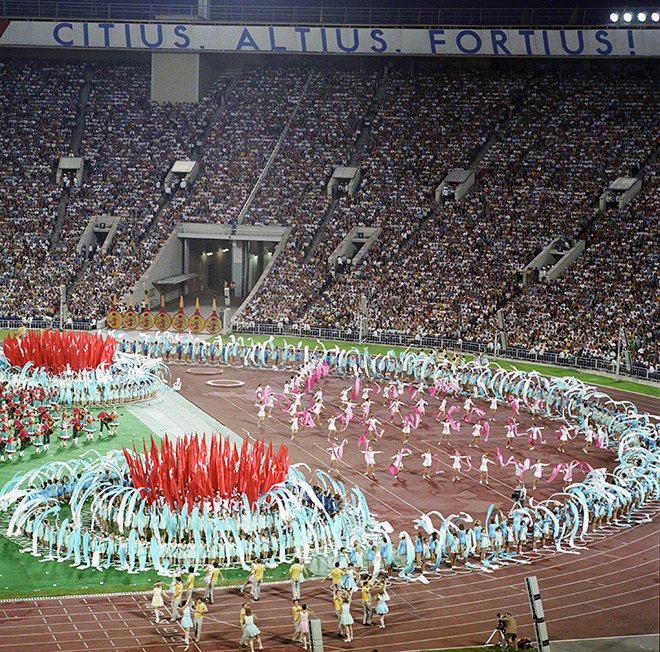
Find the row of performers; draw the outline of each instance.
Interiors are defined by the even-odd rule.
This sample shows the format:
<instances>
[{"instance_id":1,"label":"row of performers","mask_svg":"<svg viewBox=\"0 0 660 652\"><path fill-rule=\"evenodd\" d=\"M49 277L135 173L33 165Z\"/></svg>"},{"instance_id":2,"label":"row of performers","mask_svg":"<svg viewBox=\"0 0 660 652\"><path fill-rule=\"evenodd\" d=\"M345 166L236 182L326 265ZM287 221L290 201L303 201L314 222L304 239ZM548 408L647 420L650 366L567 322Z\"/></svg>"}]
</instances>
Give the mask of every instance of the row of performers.
<instances>
[{"instance_id":1,"label":"row of performers","mask_svg":"<svg viewBox=\"0 0 660 652\"><path fill-rule=\"evenodd\" d=\"M137 528L126 528L123 534L108 533L101 528L93 528L75 527L67 520L60 524L41 517L41 512L34 513L21 527L22 534L31 540L33 554L44 554L59 561L74 559L76 565L98 565L103 560L106 566L116 563L124 569L141 570L150 567L165 569L177 565L185 566L207 564L217 560L228 566L239 563L246 563L257 556L272 562L311 553L328 555L330 549L343 539L348 539L349 533L342 528L338 520L328 520L310 510L305 521L299 519L265 527L259 531L240 531L232 518L210 518L205 530L177 530L174 536L161 537L159 531L146 528L141 535ZM99 562L95 564L89 559L97 551Z\"/></svg>"},{"instance_id":2,"label":"row of performers","mask_svg":"<svg viewBox=\"0 0 660 652\"><path fill-rule=\"evenodd\" d=\"M163 382L157 369L142 369L141 373L129 374L112 374L100 369L93 369L72 373L54 375L48 374L42 369L32 368L26 372L13 369L5 369L0 372L0 390L11 395L22 395L26 402L38 405L40 401L53 401L65 406L82 405L107 405L127 403L151 398L162 392ZM136 361L129 361L124 356L124 360L130 366L139 368Z\"/></svg>"},{"instance_id":3,"label":"row of performers","mask_svg":"<svg viewBox=\"0 0 660 652\"><path fill-rule=\"evenodd\" d=\"M102 436L104 432L115 434L119 424L117 411L113 407L109 412L102 410L96 415L84 407L74 407L70 413L60 409L57 403L47 405L43 404L36 408L27 406L20 413L16 411L12 413L0 410L0 461L5 461L17 453L19 457L23 457L28 446L33 446L36 453L49 449L52 438L56 437L60 446L66 446L69 441L76 444L81 436L92 441L97 433L96 424L99 423L98 436Z\"/></svg>"},{"instance_id":4,"label":"row of performers","mask_svg":"<svg viewBox=\"0 0 660 652\"><path fill-rule=\"evenodd\" d=\"M547 545L571 545L584 537L580 535L581 525L594 529L609 524L625 524L634 510L645 498L632 491L628 499L613 495L609 499L591 497L587 501L589 511L586 521L577 498L552 509L515 509L507 515L491 510L483 527L480 521L451 522L448 526L425 535L419 532L414 540L402 532L398 544L393 544L388 537L373 534L355 537L347 527L339 527L317 515L313 525L300 521L267 526L258 531L241 531L239 522L229 518L211 518L206 530L192 529L169 539L160 536L159 530L146 529L142 536L134 526L124 535L74 526L67 520L60 524L52 523L37 512L21 527L22 534L31 540L33 553L63 562L72 559L75 566L100 568L115 565L121 569L135 572L153 567L164 572L175 566L197 567L217 561L225 566L245 565L249 560L259 557L271 564L319 553L328 558L336 557L343 571L342 586L351 588L352 572L373 571L375 561L391 574L393 568L433 570L444 560L450 565L478 563L487 565L503 556L518 554ZM649 492L649 486L638 490Z\"/></svg>"}]
</instances>

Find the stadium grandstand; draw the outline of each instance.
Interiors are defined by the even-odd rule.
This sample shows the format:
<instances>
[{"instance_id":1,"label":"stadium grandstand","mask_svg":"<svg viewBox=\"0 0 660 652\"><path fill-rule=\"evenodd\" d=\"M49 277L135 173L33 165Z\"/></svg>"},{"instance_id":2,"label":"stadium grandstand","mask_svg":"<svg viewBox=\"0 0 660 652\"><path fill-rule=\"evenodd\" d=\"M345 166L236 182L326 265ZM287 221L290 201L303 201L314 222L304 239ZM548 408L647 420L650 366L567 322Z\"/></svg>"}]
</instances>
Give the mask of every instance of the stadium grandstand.
<instances>
[{"instance_id":1,"label":"stadium grandstand","mask_svg":"<svg viewBox=\"0 0 660 652\"><path fill-rule=\"evenodd\" d=\"M0 0L0 280L0 329L8 329L0 364L0 571L5 631L0 651L233 649L262 642L245 628L246 599L259 615L265 649L293 650L301 627L288 621L305 564L311 650L337 650L354 642L345 612L357 614L355 652L489 648L509 610L516 611L511 641L550 651L536 575L544 591L555 652L657 650L660 384L660 19L659 8L574 0L415 0ZM347 608L332 570L340 561L364 583L387 574L373 601L380 627L370 627L370 593L345 582ZM176 619L204 583L194 621ZM175 576L187 568L187 602ZM47 368L41 340L60 366ZM161 598L171 580L171 617ZM268 561L261 603L261 557ZM83 364L91 348L103 362Z\"/></svg>"},{"instance_id":2,"label":"stadium grandstand","mask_svg":"<svg viewBox=\"0 0 660 652\"><path fill-rule=\"evenodd\" d=\"M0 2L5 19L0 44L4 141L1 176L4 301L1 310L4 323L59 324L63 318L80 328L100 328L116 297L122 309L135 297L153 306L185 294L208 303L231 285L231 328L243 332L290 333L374 342L430 345L629 373L658 380L659 299L658 158L660 144L657 27L649 13L646 22L614 23L608 7L512 9L510 4L468 3L459 10L433 1L405 11L393 3L238 3L210 2L148 3ZM241 30L234 52L176 52L194 44L193 30L218 23ZM404 42L421 33L430 41L433 57ZM275 30L296 24L299 52ZM195 57L195 89L182 89L188 62ZM264 49L257 30L269 23L271 47ZM396 29L404 47L391 50L387 29ZM176 162L192 162L193 174L173 173ZM482 27L514 24L518 42L505 30ZM313 44L317 29L323 31L320 53ZM181 39L168 46L168 28ZM566 56L554 56L555 39ZM549 25L566 25L555 35Z\"/></svg>"}]
</instances>

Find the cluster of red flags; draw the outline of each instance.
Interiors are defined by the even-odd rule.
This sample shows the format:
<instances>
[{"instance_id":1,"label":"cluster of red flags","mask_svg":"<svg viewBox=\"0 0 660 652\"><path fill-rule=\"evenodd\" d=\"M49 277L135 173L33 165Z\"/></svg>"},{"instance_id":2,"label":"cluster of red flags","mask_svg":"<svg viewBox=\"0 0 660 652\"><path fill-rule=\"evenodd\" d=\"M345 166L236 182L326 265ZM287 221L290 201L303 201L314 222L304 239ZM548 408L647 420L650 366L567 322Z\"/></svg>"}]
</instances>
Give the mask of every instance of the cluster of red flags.
<instances>
[{"instance_id":1,"label":"cluster of red flags","mask_svg":"<svg viewBox=\"0 0 660 652\"><path fill-rule=\"evenodd\" d=\"M186 503L189 512L195 504L211 503L215 498L231 498L244 493L251 505L275 485L284 481L289 467L288 447L282 445L274 456L271 440L266 450L263 438L250 447L246 437L239 452L236 445L214 433L208 442L204 436L186 435L177 439L174 445L167 435L162 438L160 452L152 434L150 450L147 445L147 441L143 439L144 457L137 453L134 442L132 452L123 449L134 487L143 488L142 497L150 504L161 498L173 509L181 510Z\"/></svg>"},{"instance_id":2,"label":"cluster of red flags","mask_svg":"<svg viewBox=\"0 0 660 652\"><path fill-rule=\"evenodd\" d=\"M114 337L80 331L38 330L30 330L21 335L8 335L4 341L4 354L12 366L23 367L31 361L37 368L45 368L49 373L58 374L69 370L75 372L111 365L116 349L116 341Z\"/></svg>"}]
</instances>

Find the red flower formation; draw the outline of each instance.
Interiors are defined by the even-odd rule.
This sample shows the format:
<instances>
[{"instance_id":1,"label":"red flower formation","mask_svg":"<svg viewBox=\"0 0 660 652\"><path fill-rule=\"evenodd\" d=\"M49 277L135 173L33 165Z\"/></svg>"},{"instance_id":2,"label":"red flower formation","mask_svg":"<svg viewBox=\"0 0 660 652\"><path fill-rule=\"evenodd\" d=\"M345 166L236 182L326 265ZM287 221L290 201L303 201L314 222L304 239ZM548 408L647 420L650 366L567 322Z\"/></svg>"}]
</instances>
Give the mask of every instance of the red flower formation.
<instances>
[{"instance_id":1,"label":"red flower formation","mask_svg":"<svg viewBox=\"0 0 660 652\"><path fill-rule=\"evenodd\" d=\"M37 367L44 367L49 373L58 374L70 370L74 372L111 365L116 349L116 341L114 337L78 331L31 330L22 335L8 335L4 342L4 354L12 366L24 367L30 361Z\"/></svg>"},{"instance_id":2,"label":"red flower formation","mask_svg":"<svg viewBox=\"0 0 660 652\"><path fill-rule=\"evenodd\" d=\"M162 438L160 452L152 434L150 451L147 447L147 442L143 439L144 457L137 453L134 442L132 453L123 447L134 488L144 488L140 495L150 504L161 498L173 509L181 510L186 503L189 513L196 503L212 502L216 498L230 498L239 494L246 494L250 505L274 486L284 481L289 467L288 447L282 445L277 455L273 455L272 440L264 451L264 440L257 440L254 446L248 448L248 438L244 439L239 455L236 444L232 445L228 438L223 440L218 434L212 434L208 445L205 437L196 434L179 437L173 445L167 435Z\"/></svg>"}]
</instances>

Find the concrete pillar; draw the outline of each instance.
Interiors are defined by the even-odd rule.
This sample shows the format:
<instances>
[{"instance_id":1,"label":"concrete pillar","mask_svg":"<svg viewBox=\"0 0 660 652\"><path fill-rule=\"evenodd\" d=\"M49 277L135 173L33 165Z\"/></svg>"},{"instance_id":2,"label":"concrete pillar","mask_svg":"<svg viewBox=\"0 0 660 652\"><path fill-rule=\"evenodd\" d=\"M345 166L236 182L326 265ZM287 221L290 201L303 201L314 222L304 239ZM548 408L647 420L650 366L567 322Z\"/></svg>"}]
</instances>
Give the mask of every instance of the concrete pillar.
<instances>
[{"instance_id":1,"label":"concrete pillar","mask_svg":"<svg viewBox=\"0 0 660 652\"><path fill-rule=\"evenodd\" d=\"M232 241L232 262L231 279L236 285L236 296L243 297L247 295L248 291L245 285L245 271L246 251L247 243L244 241Z\"/></svg>"}]
</instances>

